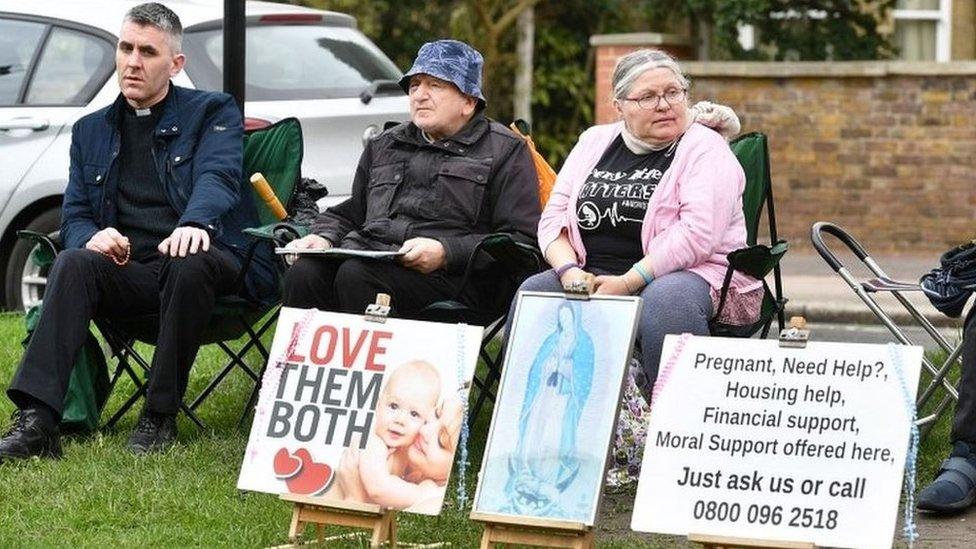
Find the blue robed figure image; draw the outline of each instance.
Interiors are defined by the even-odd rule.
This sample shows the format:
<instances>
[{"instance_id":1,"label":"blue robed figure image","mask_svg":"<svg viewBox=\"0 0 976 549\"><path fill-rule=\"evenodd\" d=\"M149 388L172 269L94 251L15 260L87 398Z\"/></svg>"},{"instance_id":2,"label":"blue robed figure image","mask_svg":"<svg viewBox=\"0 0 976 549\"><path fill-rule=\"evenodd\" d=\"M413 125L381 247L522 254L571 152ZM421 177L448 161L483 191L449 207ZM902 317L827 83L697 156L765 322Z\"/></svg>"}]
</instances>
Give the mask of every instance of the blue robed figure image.
<instances>
[{"instance_id":1,"label":"blue robed figure image","mask_svg":"<svg viewBox=\"0 0 976 549\"><path fill-rule=\"evenodd\" d=\"M543 341L529 371L524 400L519 421L519 437L516 452L509 460L509 480L505 488L517 510L542 511L558 504L558 497L578 475L580 464L577 455L577 431L580 415L590 393L593 377L594 349L592 339L583 326L578 303L564 302L558 306L556 329ZM551 449L559 449L555 455Z\"/></svg>"},{"instance_id":2,"label":"blue robed figure image","mask_svg":"<svg viewBox=\"0 0 976 549\"><path fill-rule=\"evenodd\" d=\"M501 387L475 504L475 511L592 522L604 474L608 447L619 400L623 375L633 344L634 323L641 303L635 298L592 298L587 301L568 300L562 294L527 292L522 294L509 340Z\"/></svg>"}]
</instances>

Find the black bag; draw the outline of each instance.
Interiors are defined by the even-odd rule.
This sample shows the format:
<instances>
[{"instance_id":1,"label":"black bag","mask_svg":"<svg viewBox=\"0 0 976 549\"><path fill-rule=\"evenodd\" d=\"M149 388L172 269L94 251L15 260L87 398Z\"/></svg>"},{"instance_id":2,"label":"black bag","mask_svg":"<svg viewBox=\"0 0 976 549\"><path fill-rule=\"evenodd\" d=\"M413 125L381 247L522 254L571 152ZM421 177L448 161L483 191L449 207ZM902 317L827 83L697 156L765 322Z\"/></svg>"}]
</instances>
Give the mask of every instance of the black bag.
<instances>
[{"instance_id":1,"label":"black bag","mask_svg":"<svg viewBox=\"0 0 976 549\"><path fill-rule=\"evenodd\" d=\"M319 208L317 202L328 195L328 190L325 185L320 183L313 179L307 178L302 178L297 186L289 204L290 222L301 226L310 227L319 213Z\"/></svg>"},{"instance_id":2,"label":"black bag","mask_svg":"<svg viewBox=\"0 0 976 549\"><path fill-rule=\"evenodd\" d=\"M952 318L960 316L972 292L976 287L976 241L971 241L955 247L942 254L940 261L940 267L934 269L921 277L920 282L921 288L935 308Z\"/></svg>"}]
</instances>

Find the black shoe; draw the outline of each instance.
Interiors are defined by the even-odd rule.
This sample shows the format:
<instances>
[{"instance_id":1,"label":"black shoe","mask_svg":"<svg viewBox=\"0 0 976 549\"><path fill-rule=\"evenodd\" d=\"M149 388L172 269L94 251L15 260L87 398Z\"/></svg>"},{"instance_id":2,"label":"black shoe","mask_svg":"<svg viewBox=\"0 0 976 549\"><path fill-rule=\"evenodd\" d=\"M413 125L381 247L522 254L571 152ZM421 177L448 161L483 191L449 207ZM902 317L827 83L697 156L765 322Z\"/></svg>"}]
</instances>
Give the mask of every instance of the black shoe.
<instances>
[{"instance_id":1,"label":"black shoe","mask_svg":"<svg viewBox=\"0 0 976 549\"><path fill-rule=\"evenodd\" d=\"M28 459L35 456L42 457L60 458L62 454L58 425L45 422L37 411L32 409L15 410L13 426L0 438L0 462L16 459Z\"/></svg>"},{"instance_id":2,"label":"black shoe","mask_svg":"<svg viewBox=\"0 0 976 549\"><path fill-rule=\"evenodd\" d=\"M919 493L916 507L922 511L927 511L937 514L951 514L961 512L976 504L976 453L966 442L956 441L951 455L942 464L938 475L932 483Z\"/></svg>"},{"instance_id":3,"label":"black shoe","mask_svg":"<svg viewBox=\"0 0 976 549\"><path fill-rule=\"evenodd\" d=\"M144 409L139 418L136 426L128 441L128 448L134 455L142 455L150 453L163 452L173 445L177 436L177 430L175 415L159 414Z\"/></svg>"}]
</instances>

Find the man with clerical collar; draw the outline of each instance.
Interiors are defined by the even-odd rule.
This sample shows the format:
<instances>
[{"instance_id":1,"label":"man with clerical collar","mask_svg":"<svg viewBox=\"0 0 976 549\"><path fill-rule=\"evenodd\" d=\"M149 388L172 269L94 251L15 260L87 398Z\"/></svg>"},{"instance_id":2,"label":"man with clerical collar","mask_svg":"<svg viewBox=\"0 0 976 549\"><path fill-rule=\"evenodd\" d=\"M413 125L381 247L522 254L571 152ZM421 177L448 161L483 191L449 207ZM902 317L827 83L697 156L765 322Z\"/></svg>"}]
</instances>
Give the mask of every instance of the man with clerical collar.
<instances>
[{"instance_id":1,"label":"man with clerical collar","mask_svg":"<svg viewBox=\"0 0 976 549\"><path fill-rule=\"evenodd\" d=\"M337 260L303 256L286 272L283 294L284 306L362 313L380 292L391 295L391 308L400 316L411 317L433 302L454 298L476 307L509 295L499 289L500 277L492 276L491 263L487 261L477 283L461 289L462 274L477 244L489 233L508 233L519 242L534 243L540 211L537 175L525 141L484 115L485 99L481 91L482 55L465 43L448 39L423 44L412 67L399 82L410 99L411 121L389 129L369 142L359 161L349 199L319 215L309 235L288 245L300 249L340 248L403 252L395 262L364 259Z\"/></svg>"},{"instance_id":2,"label":"man with clerical collar","mask_svg":"<svg viewBox=\"0 0 976 549\"><path fill-rule=\"evenodd\" d=\"M121 92L114 104L81 118L73 127L68 185L64 197L60 234L65 250L57 256L49 274L40 319L6 395L19 407L12 427L0 440L0 461L37 456L58 458L61 454L58 426L74 360L87 337L89 321L96 316L112 318L124 327L126 318L158 317L157 343L147 381L146 402L127 446L135 454L165 450L177 436L175 419L200 342L218 295L236 292L247 244L241 229L258 224L255 208L248 195L241 199L243 116L230 95L175 87L169 80L183 69L185 57L181 51L182 29L178 15L158 2L133 7L124 18L116 52L117 77ZM270 249L259 250L243 278L242 295L260 301L273 299L274 283Z\"/></svg>"}]
</instances>

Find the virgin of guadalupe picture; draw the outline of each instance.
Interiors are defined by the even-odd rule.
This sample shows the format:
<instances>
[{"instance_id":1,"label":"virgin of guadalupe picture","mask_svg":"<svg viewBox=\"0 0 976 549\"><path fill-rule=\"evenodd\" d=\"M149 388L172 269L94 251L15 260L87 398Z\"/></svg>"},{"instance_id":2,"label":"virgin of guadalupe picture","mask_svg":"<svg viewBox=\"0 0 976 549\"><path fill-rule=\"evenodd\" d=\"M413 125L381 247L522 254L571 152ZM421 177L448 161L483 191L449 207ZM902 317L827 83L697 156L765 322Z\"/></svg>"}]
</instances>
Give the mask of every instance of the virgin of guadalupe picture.
<instances>
[{"instance_id":1,"label":"virgin of guadalupe picture","mask_svg":"<svg viewBox=\"0 0 976 549\"><path fill-rule=\"evenodd\" d=\"M606 466L608 451L641 302L639 298L594 296L585 301L566 299L564 295L526 291L520 295L504 363L498 401L495 407L474 508L475 512L566 520L593 525Z\"/></svg>"}]
</instances>

